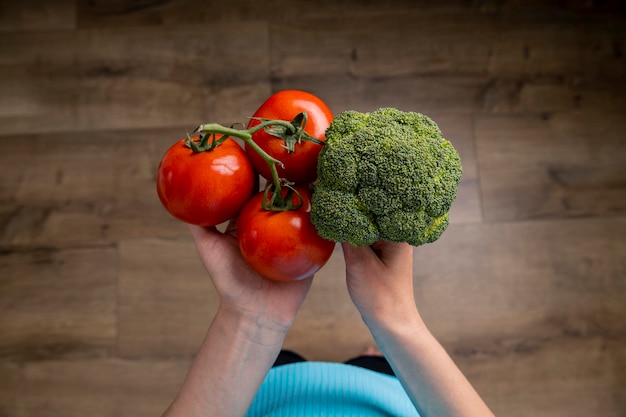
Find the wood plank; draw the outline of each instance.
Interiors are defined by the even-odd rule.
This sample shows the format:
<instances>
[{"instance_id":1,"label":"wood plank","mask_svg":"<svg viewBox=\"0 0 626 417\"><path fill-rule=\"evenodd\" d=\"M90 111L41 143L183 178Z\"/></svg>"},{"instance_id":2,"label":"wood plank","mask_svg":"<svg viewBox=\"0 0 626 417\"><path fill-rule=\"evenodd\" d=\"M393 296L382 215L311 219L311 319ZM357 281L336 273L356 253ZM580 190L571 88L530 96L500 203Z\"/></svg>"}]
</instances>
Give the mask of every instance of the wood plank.
<instances>
[{"instance_id":1,"label":"wood plank","mask_svg":"<svg viewBox=\"0 0 626 417\"><path fill-rule=\"evenodd\" d=\"M187 233L186 227L172 217L163 209L156 193L155 178L160 159L170 145L185 136L185 129L176 129L54 134L36 134L20 136L8 136L0 142L0 201L2 205L0 212L0 244L14 246L63 246L85 244L111 244L124 237L161 236L173 236Z\"/></svg>"},{"instance_id":2,"label":"wood plank","mask_svg":"<svg viewBox=\"0 0 626 417\"><path fill-rule=\"evenodd\" d=\"M252 20L293 21L306 17L325 17L329 18L348 15L354 16L387 14L392 12L420 10L424 13L445 10L468 10L466 2L458 0L439 2L400 0L377 2L366 2L351 0L339 2L331 1L317 1L314 8L307 0L286 1L282 0L271 0L262 2L238 1L226 2L194 0L155 1L119 0L111 1L83 0L78 2L78 18L80 27L107 27L153 25L170 25L191 24L222 21L248 21Z\"/></svg>"},{"instance_id":3,"label":"wood plank","mask_svg":"<svg viewBox=\"0 0 626 417\"><path fill-rule=\"evenodd\" d=\"M0 32L6 32L10 31L17 32L47 30L70 30L76 28L76 5L74 0L30 0L26 2L3 1L0 7Z\"/></svg>"},{"instance_id":4,"label":"wood plank","mask_svg":"<svg viewBox=\"0 0 626 417\"><path fill-rule=\"evenodd\" d=\"M209 324L218 307L219 299L206 272L197 257L193 243L189 235L185 238L167 240L147 239L125 240L120 243L119 302L119 330L117 352L123 357L178 357L195 355L206 333Z\"/></svg>"},{"instance_id":5,"label":"wood plank","mask_svg":"<svg viewBox=\"0 0 626 417\"><path fill-rule=\"evenodd\" d=\"M28 362L23 364L0 362L0 412L5 416L40 417L53 415L71 417L85 416L106 417L129 415L140 417L157 416L163 413L175 396L190 365L190 360L150 361L132 361L104 358L106 359L49 361Z\"/></svg>"},{"instance_id":6,"label":"wood plank","mask_svg":"<svg viewBox=\"0 0 626 417\"><path fill-rule=\"evenodd\" d=\"M393 16L339 17L332 19L310 19L271 26L272 77L280 79L293 76L328 75L345 75L356 79L371 78L377 79L411 75L484 74L489 61L491 44L496 29L488 16L472 15L472 19L461 19L458 14L438 16L416 13L404 13Z\"/></svg>"},{"instance_id":7,"label":"wood plank","mask_svg":"<svg viewBox=\"0 0 626 417\"><path fill-rule=\"evenodd\" d=\"M623 391L626 362L625 348L626 326L622 319L626 313L623 301L626 296L624 255L626 246L622 237L626 229L625 219L577 219L573 220L541 221L483 225L469 224L452 225L438 242L415 249L415 278L418 306L426 322L497 415L515 416L530 415L555 416L622 415L626 402Z\"/></svg>"},{"instance_id":8,"label":"wood plank","mask_svg":"<svg viewBox=\"0 0 626 417\"><path fill-rule=\"evenodd\" d=\"M239 25L235 31L227 23L204 26L185 25L162 28L126 28L113 31L87 30L9 34L0 37L0 47L4 52L0 61L0 93L4 98L0 105L0 134L28 132L75 131L80 130L195 126L209 118L213 120L239 120L252 114L269 93L268 74L268 30L265 24L253 22Z\"/></svg>"},{"instance_id":9,"label":"wood plank","mask_svg":"<svg viewBox=\"0 0 626 417\"><path fill-rule=\"evenodd\" d=\"M433 332L445 343L454 343L466 340L491 340L503 338L516 339L522 344L527 340L567 336L601 337L612 338L626 336L626 323L621 319L626 313L626 306L623 302L626 296L626 265L623 261L626 250L626 242L622 237L626 230L626 221L622 218L610 219L581 219L489 224L452 224L437 242L415 249L415 295L424 318Z\"/></svg>"},{"instance_id":10,"label":"wood plank","mask_svg":"<svg viewBox=\"0 0 626 417\"><path fill-rule=\"evenodd\" d=\"M626 94L625 87L619 83L604 79L571 80L560 77L536 77L531 79L501 78L489 83L483 94L484 110L490 113L501 114L513 113L518 114L543 114L548 115L556 112L579 111L583 109L592 109L596 112L601 111L610 113L626 107Z\"/></svg>"},{"instance_id":11,"label":"wood plank","mask_svg":"<svg viewBox=\"0 0 626 417\"><path fill-rule=\"evenodd\" d=\"M37 360L51 358L98 356L108 354L114 346L116 337L116 309L117 251L111 247L95 247L59 250L45 249L0 253L0 360Z\"/></svg>"},{"instance_id":12,"label":"wood plank","mask_svg":"<svg viewBox=\"0 0 626 417\"><path fill-rule=\"evenodd\" d=\"M470 74L506 78L545 76L589 77L619 80L625 76L624 58L618 48L624 34L617 29L608 32L607 27L618 26L623 22L619 15L613 19L584 14L547 14L537 19L539 13L463 13L454 12L434 14L414 12L401 12L396 15L360 16L345 16L332 19L310 19L271 26L272 60L272 77L279 78L292 76L344 74L357 78L375 78L414 75Z\"/></svg>"},{"instance_id":13,"label":"wood plank","mask_svg":"<svg viewBox=\"0 0 626 417\"><path fill-rule=\"evenodd\" d=\"M535 344L524 350L502 352L495 354L483 351L468 356L454 355L455 360L496 415L511 417L538 415L549 417L569 416L574 417L597 416L622 417L626 408L626 397L624 390L626 371L626 351L624 338L614 339L573 337L548 340Z\"/></svg>"},{"instance_id":14,"label":"wood plank","mask_svg":"<svg viewBox=\"0 0 626 417\"><path fill-rule=\"evenodd\" d=\"M551 115L529 116L482 116L478 118L476 126L477 151L480 162L480 175L485 221L499 221L550 218L598 216L620 216L626 214L626 143L624 134L626 122L620 112L605 112L587 109Z\"/></svg>"},{"instance_id":15,"label":"wood plank","mask_svg":"<svg viewBox=\"0 0 626 417\"><path fill-rule=\"evenodd\" d=\"M426 76L410 75L393 77L369 78L356 78L345 75L297 75L273 78L273 90L290 89L294 88L310 91L325 100L334 113L350 109L360 111L372 111L381 107L394 107L404 111L415 111L429 115L458 114L466 115L475 113L482 108L480 96L489 81L484 75L438 75Z\"/></svg>"},{"instance_id":16,"label":"wood plank","mask_svg":"<svg viewBox=\"0 0 626 417\"><path fill-rule=\"evenodd\" d=\"M418 12L423 15L450 13L462 16L472 13L528 14L532 17L538 16L556 18L569 17L573 14L604 17L617 15L623 11L623 6L617 1L593 2L532 1L502 0L503 1L474 3L457 0L449 0L436 2L421 0L392 0L372 2L368 1L348 0L340 2L330 1L317 1L314 8L305 0L286 1L282 0L269 0L261 3L242 0L225 3L213 1L191 0L173 0L169 1L155 0L80 0L78 4L78 18L80 27L100 27L170 25L224 21L268 20L278 25L284 21L296 21L304 17L329 18L372 16Z\"/></svg>"},{"instance_id":17,"label":"wood plank","mask_svg":"<svg viewBox=\"0 0 626 417\"><path fill-rule=\"evenodd\" d=\"M557 76L608 79L618 81L626 75L625 59L618 45L623 42L624 34L618 27L623 27L624 19L619 13L608 16L583 13L546 14L542 16L541 12L506 15L493 22L498 25L497 36L491 41L492 47L489 64L486 70L503 78L508 78L522 74L528 77L544 76L548 75Z\"/></svg>"}]
</instances>

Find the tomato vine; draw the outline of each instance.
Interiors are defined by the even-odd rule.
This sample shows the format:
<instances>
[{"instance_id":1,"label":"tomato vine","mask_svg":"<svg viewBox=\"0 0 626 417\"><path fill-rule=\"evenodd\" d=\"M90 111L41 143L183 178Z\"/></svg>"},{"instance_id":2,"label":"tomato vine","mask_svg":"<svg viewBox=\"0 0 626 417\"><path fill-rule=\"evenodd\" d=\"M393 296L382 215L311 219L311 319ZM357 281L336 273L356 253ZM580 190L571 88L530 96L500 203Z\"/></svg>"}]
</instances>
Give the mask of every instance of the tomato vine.
<instances>
[{"instance_id":1,"label":"tomato vine","mask_svg":"<svg viewBox=\"0 0 626 417\"><path fill-rule=\"evenodd\" d=\"M197 127L192 134L198 133L200 138L196 141L189 136L185 144L195 152L210 151L230 137L235 137L243 141L268 164L271 172L272 182L266 187L263 202L263 209L273 211L297 210L302 204L302 197L292 184L279 177L277 166L284 166L281 161L271 156L253 141L252 137L254 133L263 129L271 135L284 140L286 149L290 152L294 152L295 144L307 141L324 146L323 142L311 136L304 130L308 117L306 112L301 112L295 116L292 121L258 119L262 122L248 129L236 129L232 127L226 127L216 123L204 124ZM294 192L301 203L293 205L292 200ZM288 187L287 195L283 197L282 187Z\"/></svg>"}]
</instances>

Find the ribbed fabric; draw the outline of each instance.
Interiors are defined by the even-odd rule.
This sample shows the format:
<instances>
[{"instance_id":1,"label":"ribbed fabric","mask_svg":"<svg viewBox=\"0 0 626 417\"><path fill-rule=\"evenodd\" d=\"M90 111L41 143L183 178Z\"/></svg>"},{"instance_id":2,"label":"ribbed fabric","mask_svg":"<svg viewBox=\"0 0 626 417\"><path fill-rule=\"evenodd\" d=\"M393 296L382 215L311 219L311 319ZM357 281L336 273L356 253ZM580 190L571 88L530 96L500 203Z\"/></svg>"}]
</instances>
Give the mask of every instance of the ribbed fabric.
<instances>
[{"instance_id":1,"label":"ribbed fabric","mask_svg":"<svg viewBox=\"0 0 626 417\"><path fill-rule=\"evenodd\" d=\"M351 365L321 362L300 362L271 368L246 417L348 417L377 416L420 417L397 378L377 372Z\"/></svg>"}]
</instances>

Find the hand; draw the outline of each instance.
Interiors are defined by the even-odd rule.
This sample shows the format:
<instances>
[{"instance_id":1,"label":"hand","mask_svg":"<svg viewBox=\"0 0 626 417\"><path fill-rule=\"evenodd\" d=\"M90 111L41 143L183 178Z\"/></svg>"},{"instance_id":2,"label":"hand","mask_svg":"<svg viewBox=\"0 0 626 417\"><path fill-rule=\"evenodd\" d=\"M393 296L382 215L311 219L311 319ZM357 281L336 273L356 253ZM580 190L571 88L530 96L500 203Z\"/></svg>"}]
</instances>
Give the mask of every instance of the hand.
<instances>
[{"instance_id":1,"label":"hand","mask_svg":"<svg viewBox=\"0 0 626 417\"><path fill-rule=\"evenodd\" d=\"M405 319L414 319L417 312L413 289L413 247L405 243L397 243L385 241L379 241L371 246L356 247L348 243L342 244L346 266L346 276L349 293L368 326L390 322L397 323Z\"/></svg>"},{"instance_id":2,"label":"hand","mask_svg":"<svg viewBox=\"0 0 626 417\"><path fill-rule=\"evenodd\" d=\"M416 307L413 290L413 247L407 244L380 241L369 247L357 247L344 243L343 247L346 264L347 285L350 295L378 344L421 416L485 416L493 415L442 346L428 330L422 320Z\"/></svg>"},{"instance_id":3,"label":"hand","mask_svg":"<svg viewBox=\"0 0 626 417\"><path fill-rule=\"evenodd\" d=\"M285 334L292 323L311 285L312 278L295 282L274 282L261 277L248 266L241 255L236 236L236 223L232 220L224 234L214 228L190 227L197 251L220 297L220 306L212 321L201 347L176 398L166 412L166 416L244 416L276 358L284 341Z\"/></svg>"},{"instance_id":4,"label":"hand","mask_svg":"<svg viewBox=\"0 0 626 417\"><path fill-rule=\"evenodd\" d=\"M311 285L312 277L307 279L295 282L278 282L269 280L262 277L249 267L240 254L236 234L236 220L231 220L225 232L221 233L216 228L204 228L197 226L190 226L191 232L195 242L196 249L204 266L209 274L220 297L221 302L220 307L239 314L245 315L263 324L286 330L291 326L299 308L304 300Z\"/></svg>"}]
</instances>

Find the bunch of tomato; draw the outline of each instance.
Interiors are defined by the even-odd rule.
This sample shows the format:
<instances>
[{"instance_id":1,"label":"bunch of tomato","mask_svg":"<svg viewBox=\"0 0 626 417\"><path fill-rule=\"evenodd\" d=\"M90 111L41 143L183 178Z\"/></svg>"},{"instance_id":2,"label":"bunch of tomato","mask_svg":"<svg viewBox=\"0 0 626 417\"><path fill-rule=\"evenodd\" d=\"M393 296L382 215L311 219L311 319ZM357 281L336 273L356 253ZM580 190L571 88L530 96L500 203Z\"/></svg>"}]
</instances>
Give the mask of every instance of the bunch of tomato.
<instances>
[{"instance_id":1,"label":"bunch of tomato","mask_svg":"<svg viewBox=\"0 0 626 417\"><path fill-rule=\"evenodd\" d=\"M194 134L178 141L164 154L157 172L157 192L161 202L171 215L187 223L209 227L237 218L237 237L242 255L248 265L265 278L280 281L293 281L310 277L326 263L331 256L335 243L321 238L310 221L311 184L315 181L317 173L317 158L325 140L325 132L333 118L331 111L321 99L307 92L296 90L284 90L272 95L255 112L244 131L213 124L200 126ZM267 180L268 186L262 191L258 190L259 174ZM244 147L240 146L232 137L243 139Z\"/></svg>"}]
</instances>

